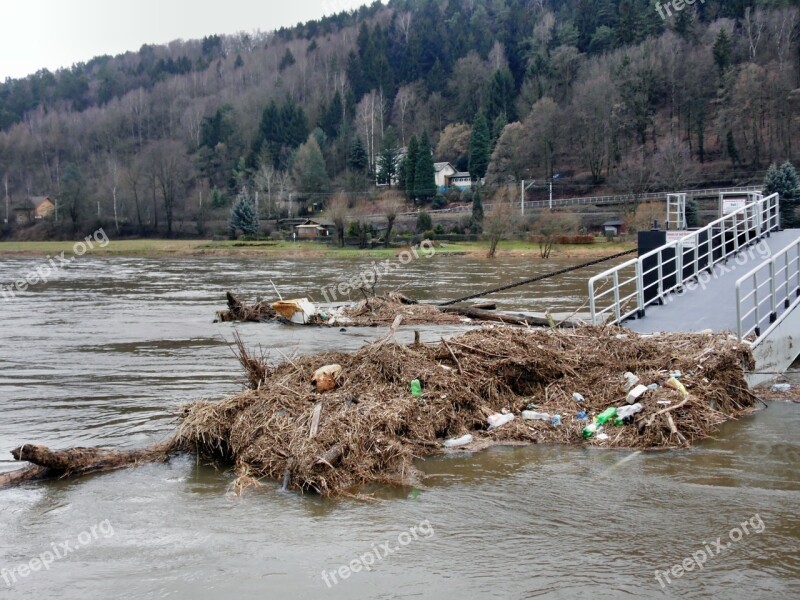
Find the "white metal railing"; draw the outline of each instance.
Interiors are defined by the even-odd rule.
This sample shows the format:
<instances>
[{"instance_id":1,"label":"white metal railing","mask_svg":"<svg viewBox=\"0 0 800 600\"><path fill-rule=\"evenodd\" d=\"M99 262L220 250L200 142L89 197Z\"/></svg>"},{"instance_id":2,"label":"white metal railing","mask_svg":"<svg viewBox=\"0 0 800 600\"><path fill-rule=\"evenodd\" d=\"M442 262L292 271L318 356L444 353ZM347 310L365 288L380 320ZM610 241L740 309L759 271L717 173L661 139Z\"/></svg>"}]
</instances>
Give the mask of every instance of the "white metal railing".
<instances>
[{"instance_id":1,"label":"white metal railing","mask_svg":"<svg viewBox=\"0 0 800 600\"><path fill-rule=\"evenodd\" d=\"M737 331L739 339L742 340L754 334L757 339L769 329L770 325L778 320L779 314L790 308L792 304L800 298L800 239L798 239L739 279L736 284L737 320Z\"/></svg>"},{"instance_id":2,"label":"white metal railing","mask_svg":"<svg viewBox=\"0 0 800 600\"><path fill-rule=\"evenodd\" d=\"M780 227L778 193L765 198L761 198L701 228L630 261L598 274L589 280L589 305L593 322L597 324L609 321L618 322L634 315L643 316L646 306L662 300L666 295L680 290L687 281L697 278L702 271L712 269L714 265L739 253L741 249ZM631 296L631 278L635 278L636 297Z\"/></svg>"}]
</instances>

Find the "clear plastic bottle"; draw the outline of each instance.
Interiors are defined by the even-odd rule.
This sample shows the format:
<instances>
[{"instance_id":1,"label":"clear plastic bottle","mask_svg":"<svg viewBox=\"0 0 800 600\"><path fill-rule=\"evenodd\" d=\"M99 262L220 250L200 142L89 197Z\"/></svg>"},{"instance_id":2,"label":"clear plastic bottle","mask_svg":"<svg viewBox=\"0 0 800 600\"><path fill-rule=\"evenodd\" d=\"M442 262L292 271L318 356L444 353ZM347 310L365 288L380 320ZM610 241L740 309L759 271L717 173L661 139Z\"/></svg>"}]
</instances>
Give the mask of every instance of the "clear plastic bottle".
<instances>
[{"instance_id":1,"label":"clear plastic bottle","mask_svg":"<svg viewBox=\"0 0 800 600\"><path fill-rule=\"evenodd\" d=\"M533 420L550 421L551 417L548 413L544 412L532 411L526 411L528 410L522 412L522 418L525 420Z\"/></svg>"}]
</instances>

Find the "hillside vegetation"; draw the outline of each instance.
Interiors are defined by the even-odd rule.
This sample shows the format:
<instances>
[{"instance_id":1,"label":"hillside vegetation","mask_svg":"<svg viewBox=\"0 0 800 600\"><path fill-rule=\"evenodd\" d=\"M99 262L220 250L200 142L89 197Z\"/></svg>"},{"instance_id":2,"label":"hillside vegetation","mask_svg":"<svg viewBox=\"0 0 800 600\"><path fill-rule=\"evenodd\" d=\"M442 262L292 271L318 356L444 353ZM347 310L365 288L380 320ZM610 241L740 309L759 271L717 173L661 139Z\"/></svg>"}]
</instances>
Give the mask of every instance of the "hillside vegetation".
<instances>
[{"instance_id":1,"label":"hillside vegetation","mask_svg":"<svg viewBox=\"0 0 800 600\"><path fill-rule=\"evenodd\" d=\"M609 190L640 192L710 184L761 181L769 163L797 160L800 144L800 20L797 1L706 0L676 10L670 3L644 0L392 0L285 29L175 42L113 57L102 56L54 73L45 70L0 84L0 179L14 223L14 205L36 195L58 198L59 220L36 228L44 236L70 235L103 224L120 235L203 235L226 232L228 215L238 196L254 203L260 219L319 212L337 192L361 212L370 211L383 184L394 184L407 200L423 205L471 199L472 192L442 194L433 186L432 161L444 161L485 180L484 197L502 193L522 179L545 181L558 172L558 190L582 195Z\"/></svg>"}]
</instances>

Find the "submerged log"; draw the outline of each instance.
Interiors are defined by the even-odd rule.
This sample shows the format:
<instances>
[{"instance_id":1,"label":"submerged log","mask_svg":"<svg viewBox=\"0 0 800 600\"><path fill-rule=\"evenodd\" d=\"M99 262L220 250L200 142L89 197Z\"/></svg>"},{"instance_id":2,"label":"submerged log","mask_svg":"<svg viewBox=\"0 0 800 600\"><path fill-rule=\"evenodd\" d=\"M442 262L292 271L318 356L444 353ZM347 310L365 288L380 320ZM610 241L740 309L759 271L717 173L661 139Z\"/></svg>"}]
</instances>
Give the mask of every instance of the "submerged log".
<instances>
[{"instance_id":1,"label":"submerged log","mask_svg":"<svg viewBox=\"0 0 800 600\"><path fill-rule=\"evenodd\" d=\"M89 473L106 472L134 465L166 460L174 448L174 441L168 440L143 449L127 451L118 451L95 448L75 448L59 451L54 451L44 446L26 444L11 451L12 456L17 460L31 463L35 466L0 475L0 487L14 486L29 481L84 475Z\"/></svg>"},{"instance_id":2,"label":"submerged log","mask_svg":"<svg viewBox=\"0 0 800 600\"><path fill-rule=\"evenodd\" d=\"M441 312L446 313L459 315L476 320L483 321L487 321L526 326L541 327L551 327L551 322L546 318L536 317L519 314L498 313L469 307L465 308L447 306L449 307L438 307ZM556 326L562 328L574 328L575 324L569 320L561 323L556 323Z\"/></svg>"}]
</instances>

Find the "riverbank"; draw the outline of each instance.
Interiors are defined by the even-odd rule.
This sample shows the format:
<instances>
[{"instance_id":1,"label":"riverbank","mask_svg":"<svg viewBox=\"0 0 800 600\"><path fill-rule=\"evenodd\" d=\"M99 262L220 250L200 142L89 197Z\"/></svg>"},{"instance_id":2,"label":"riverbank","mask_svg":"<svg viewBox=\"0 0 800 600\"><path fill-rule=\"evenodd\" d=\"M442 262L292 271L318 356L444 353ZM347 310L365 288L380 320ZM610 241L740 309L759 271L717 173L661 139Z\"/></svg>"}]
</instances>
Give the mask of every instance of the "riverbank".
<instances>
[{"instance_id":1,"label":"riverbank","mask_svg":"<svg viewBox=\"0 0 800 600\"><path fill-rule=\"evenodd\" d=\"M365 250L354 248L340 248L330 245L311 242L259 241L249 242L235 241L141 239L113 240L103 247L95 246L91 254L99 256L114 256L160 258L169 257L226 256L296 258L336 258L343 257L388 258L396 256L401 250L397 248L377 248ZM0 256L53 256L61 253L72 254L74 242L0 242ZM634 248L635 242L603 242L592 244L554 246L551 258L585 258L599 257ZM467 242L461 243L437 242L436 253L443 255L463 255L475 257L485 257L488 251L489 242ZM539 259L540 255L538 244L524 241L500 242L497 255Z\"/></svg>"}]
</instances>

